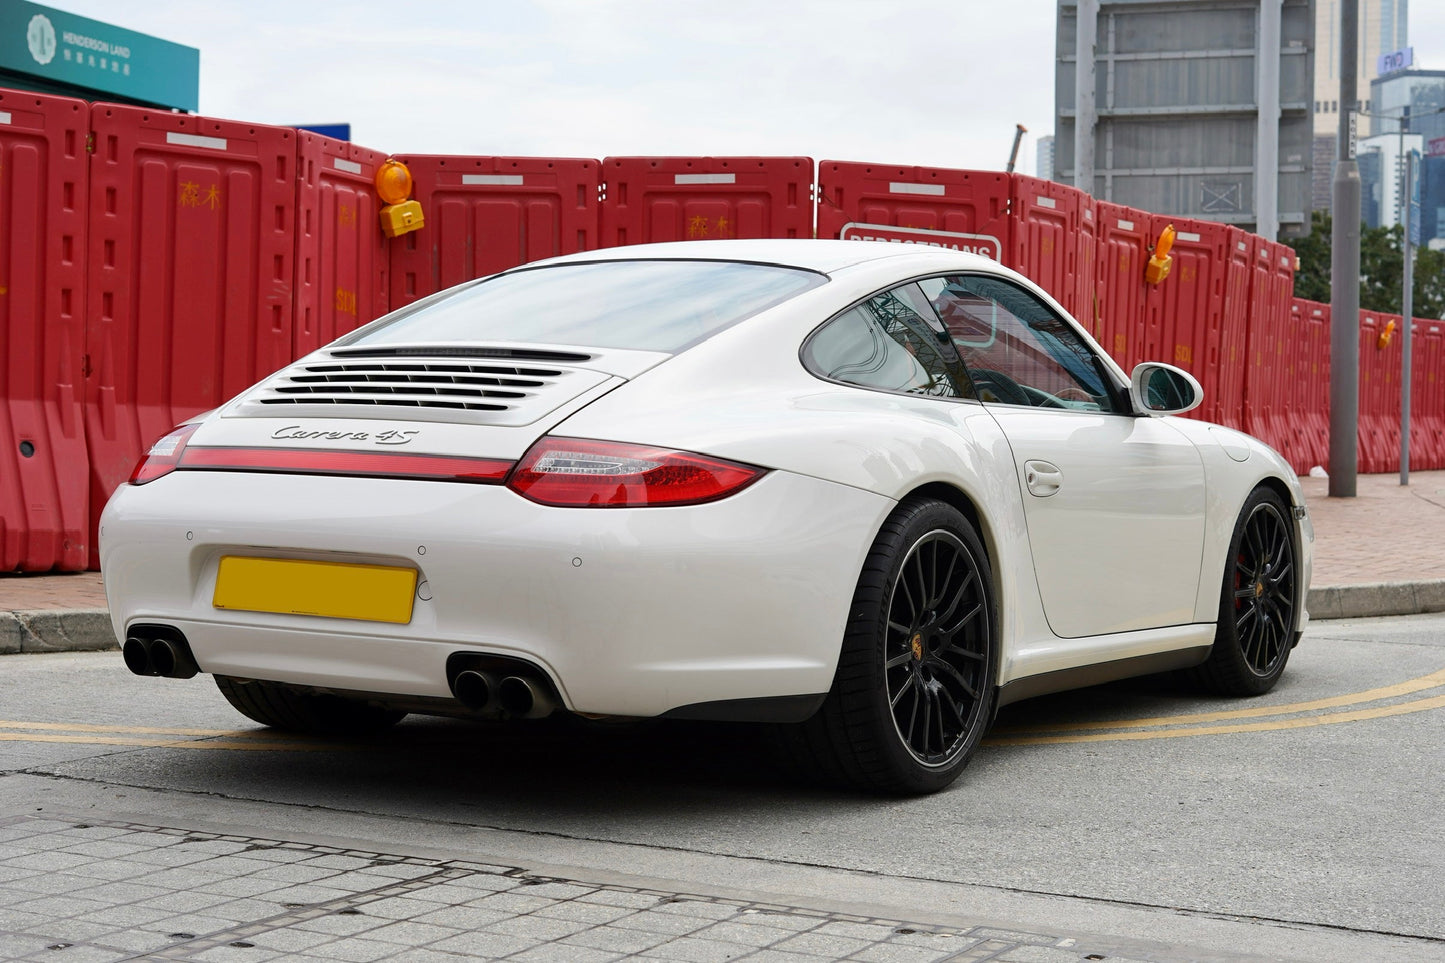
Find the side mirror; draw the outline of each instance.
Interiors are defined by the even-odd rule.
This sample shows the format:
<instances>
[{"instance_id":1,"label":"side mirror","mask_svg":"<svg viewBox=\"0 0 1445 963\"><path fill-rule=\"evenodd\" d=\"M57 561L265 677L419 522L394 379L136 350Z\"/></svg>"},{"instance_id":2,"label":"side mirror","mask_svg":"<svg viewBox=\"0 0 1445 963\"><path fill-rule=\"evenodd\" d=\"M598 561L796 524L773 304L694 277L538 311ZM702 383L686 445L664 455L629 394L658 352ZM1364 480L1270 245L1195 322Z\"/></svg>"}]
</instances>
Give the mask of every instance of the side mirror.
<instances>
[{"instance_id":1,"label":"side mirror","mask_svg":"<svg viewBox=\"0 0 1445 963\"><path fill-rule=\"evenodd\" d=\"M1203 391L1197 380L1185 371L1171 365L1155 362L1145 362L1135 367L1131 375L1130 395L1134 411L1154 416L1184 413L1200 405L1203 399Z\"/></svg>"}]
</instances>

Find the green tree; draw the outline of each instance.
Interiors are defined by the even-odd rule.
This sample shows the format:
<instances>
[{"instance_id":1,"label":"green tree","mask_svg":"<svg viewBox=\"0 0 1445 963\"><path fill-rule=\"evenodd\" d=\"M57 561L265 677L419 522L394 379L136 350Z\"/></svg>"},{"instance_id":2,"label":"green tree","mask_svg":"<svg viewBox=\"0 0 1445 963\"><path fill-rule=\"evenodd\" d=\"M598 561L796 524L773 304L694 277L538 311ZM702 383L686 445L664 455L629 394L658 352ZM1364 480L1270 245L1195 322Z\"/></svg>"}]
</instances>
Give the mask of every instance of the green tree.
<instances>
[{"instance_id":1,"label":"green tree","mask_svg":"<svg viewBox=\"0 0 1445 963\"><path fill-rule=\"evenodd\" d=\"M1360 305L1362 309L1398 314L1402 307L1403 263L1403 228L1398 225L1391 228L1361 228ZM1295 243L1295 249L1300 262L1295 281L1295 296L1321 302L1330 302L1331 242L1332 221L1327 212L1314 211L1311 234ZM1445 315L1445 252L1416 248L1413 287L1413 313L1416 317L1439 318Z\"/></svg>"}]
</instances>

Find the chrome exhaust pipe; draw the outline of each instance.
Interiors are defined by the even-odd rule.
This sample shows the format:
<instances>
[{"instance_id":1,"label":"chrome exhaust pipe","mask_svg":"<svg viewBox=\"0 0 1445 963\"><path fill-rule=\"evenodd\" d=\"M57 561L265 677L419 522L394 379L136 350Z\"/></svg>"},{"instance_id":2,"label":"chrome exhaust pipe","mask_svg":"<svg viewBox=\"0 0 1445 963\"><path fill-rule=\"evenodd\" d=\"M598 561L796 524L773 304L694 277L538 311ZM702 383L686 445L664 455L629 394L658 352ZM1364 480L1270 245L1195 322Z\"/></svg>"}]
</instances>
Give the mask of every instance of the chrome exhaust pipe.
<instances>
[{"instance_id":1,"label":"chrome exhaust pipe","mask_svg":"<svg viewBox=\"0 0 1445 963\"><path fill-rule=\"evenodd\" d=\"M188 679L193 677L200 672L185 642L164 638L156 638L149 644L149 656L153 674L169 678Z\"/></svg>"},{"instance_id":2,"label":"chrome exhaust pipe","mask_svg":"<svg viewBox=\"0 0 1445 963\"><path fill-rule=\"evenodd\" d=\"M535 719L550 715L556 707L544 688L533 681L520 676L509 676L502 679L498 687L498 698L503 709L515 718Z\"/></svg>"},{"instance_id":3,"label":"chrome exhaust pipe","mask_svg":"<svg viewBox=\"0 0 1445 963\"><path fill-rule=\"evenodd\" d=\"M122 647L122 654L126 666L132 673L142 676L152 676L157 674L152 665L149 647L145 639L135 636L129 636Z\"/></svg>"},{"instance_id":4,"label":"chrome exhaust pipe","mask_svg":"<svg viewBox=\"0 0 1445 963\"><path fill-rule=\"evenodd\" d=\"M454 696L468 708L477 711L485 710L492 705L497 696L498 688L496 681L490 674L481 671L469 669L458 673L453 680L451 686Z\"/></svg>"}]
</instances>

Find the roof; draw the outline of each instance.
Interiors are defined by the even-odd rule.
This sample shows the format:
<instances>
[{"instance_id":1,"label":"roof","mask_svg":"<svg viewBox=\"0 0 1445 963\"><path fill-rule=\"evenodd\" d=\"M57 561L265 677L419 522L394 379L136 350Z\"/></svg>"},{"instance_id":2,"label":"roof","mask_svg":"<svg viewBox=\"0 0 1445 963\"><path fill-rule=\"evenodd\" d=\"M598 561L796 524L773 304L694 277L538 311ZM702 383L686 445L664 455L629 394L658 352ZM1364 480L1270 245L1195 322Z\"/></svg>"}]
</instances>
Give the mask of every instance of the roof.
<instances>
[{"instance_id":1,"label":"roof","mask_svg":"<svg viewBox=\"0 0 1445 963\"><path fill-rule=\"evenodd\" d=\"M702 240L631 245L588 251L524 265L528 267L546 264L648 259L729 260L765 263L796 267L829 274L861 263L891 258L946 254L960 268L968 267L972 261L984 266L996 264L988 258L928 246L887 242L817 239L756 239L752 240Z\"/></svg>"}]
</instances>

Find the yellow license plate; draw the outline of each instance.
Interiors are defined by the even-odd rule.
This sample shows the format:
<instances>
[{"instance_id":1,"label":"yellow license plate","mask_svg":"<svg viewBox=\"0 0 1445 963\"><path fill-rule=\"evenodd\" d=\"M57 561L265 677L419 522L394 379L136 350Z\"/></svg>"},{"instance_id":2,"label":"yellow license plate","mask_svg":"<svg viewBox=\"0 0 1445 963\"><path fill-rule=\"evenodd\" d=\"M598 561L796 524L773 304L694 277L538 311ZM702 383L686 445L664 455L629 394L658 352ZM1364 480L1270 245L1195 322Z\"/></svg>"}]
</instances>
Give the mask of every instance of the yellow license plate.
<instances>
[{"instance_id":1,"label":"yellow license plate","mask_svg":"<svg viewBox=\"0 0 1445 963\"><path fill-rule=\"evenodd\" d=\"M403 624L410 622L418 572L410 568L300 560L289 560L225 555L220 561L212 606L222 609L354 619Z\"/></svg>"}]
</instances>

